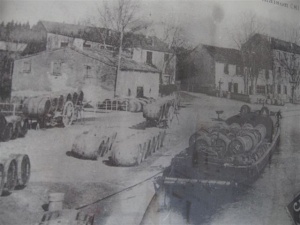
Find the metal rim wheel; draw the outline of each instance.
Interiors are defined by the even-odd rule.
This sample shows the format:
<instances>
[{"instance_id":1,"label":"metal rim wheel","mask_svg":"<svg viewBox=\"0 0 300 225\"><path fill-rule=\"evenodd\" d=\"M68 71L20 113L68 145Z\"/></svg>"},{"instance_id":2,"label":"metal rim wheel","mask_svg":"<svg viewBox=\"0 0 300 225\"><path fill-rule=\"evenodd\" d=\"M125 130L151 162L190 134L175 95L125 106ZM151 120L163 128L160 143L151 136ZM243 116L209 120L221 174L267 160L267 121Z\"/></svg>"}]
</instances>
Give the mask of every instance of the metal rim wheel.
<instances>
[{"instance_id":1,"label":"metal rim wheel","mask_svg":"<svg viewBox=\"0 0 300 225\"><path fill-rule=\"evenodd\" d=\"M8 160L6 163L6 180L5 189L10 192L11 191L14 189L17 184L17 165L16 160L12 159L14 160Z\"/></svg>"},{"instance_id":2,"label":"metal rim wheel","mask_svg":"<svg viewBox=\"0 0 300 225\"><path fill-rule=\"evenodd\" d=\"M65 127L67 127L71 125L73 121L74 111L74 106L72 102L71 101L67 101L64 106L64 108L62 118L62 122Z\"/></svg>"},{"instance_id":3,"label":"metal rim wheel","mask_svg":"<svg viewBox=\"0 0 300 225\"><path fill-rule=\"evenodd\" d=\"M167 118L167 125L170 126L172 122L174 116L175 110L173 106L170 106L168 111Z\"/></svg>"},{"instance_id":4,"label":"metal rim wheel","mask_svg":"<svg viewBox=\"0 0 300 225\"><path fill-rule=\"evenodd\" d=\"M0 164L0 197L2 195L4 187L4 176L5 178L4 168L3 164Z\"/></svg>"},{"instance_id":5,"label":"metal rim wheel","mask_svg":"<svg viewBox=\"0 0 300 225\"><path fill-rule=\"evenodd\" d=\"M28 120L22 120L21 125L21 129L19 133L19 137L23 137L27 134L29 125Z\"/></svg>"},{"instance_id":6,"label":"metal rim wheel","mask_svg":"<svg viewBox=\"0 0 300 225\"><path fill-rule=\"evenodd\" d=\"M28 182L30 178L30 171L31 167L30 162L28 155L22 155L21 159L19 160L18 161L18 167L20 167L20 178L18 179L19 181L19 185L21 185L25 186Z\"/></svg>"},{"instance_id":7,"label":"metal rim wheel","mask_svg":"<svg viewBox=\"0 0 300 225\"><path fill-rule=\"evenodd\" d=\"M141 163L143 160L143 149L142 144L139 144L138 147L138 154L137 161L137 165L141 164Z\"/></svg>"},{"instance_id":8,"label":"metal rim wheel","mask_svg":"<svg viewBox=\"0 0 300 225\"><path fill-rule=\"evenodd\" d=\"M3 133L2 140L5 141L3 142L8 141L12 138L13 134L13 128L12 124L8 124L5 128Z\"/></svg>"}]
</instances>

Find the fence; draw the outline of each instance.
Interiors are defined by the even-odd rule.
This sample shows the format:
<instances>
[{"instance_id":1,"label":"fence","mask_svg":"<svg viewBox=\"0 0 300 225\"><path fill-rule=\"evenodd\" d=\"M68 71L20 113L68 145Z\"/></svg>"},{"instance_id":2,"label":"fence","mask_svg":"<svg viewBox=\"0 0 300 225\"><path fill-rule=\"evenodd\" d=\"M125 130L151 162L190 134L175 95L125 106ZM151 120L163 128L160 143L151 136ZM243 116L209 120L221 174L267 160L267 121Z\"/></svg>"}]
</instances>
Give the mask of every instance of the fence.
<instances>
[{"instance_id":1,"label":"fence","mask_svg":"<svg viewBox=\"0 0 300 225\"><path fill-rule=\"evenodd\" d=\"M19 115L23 113L22 110L22 104L10 103L0 103L0 112L4 114L5 115Z\"/></svg>"}]
</instances>

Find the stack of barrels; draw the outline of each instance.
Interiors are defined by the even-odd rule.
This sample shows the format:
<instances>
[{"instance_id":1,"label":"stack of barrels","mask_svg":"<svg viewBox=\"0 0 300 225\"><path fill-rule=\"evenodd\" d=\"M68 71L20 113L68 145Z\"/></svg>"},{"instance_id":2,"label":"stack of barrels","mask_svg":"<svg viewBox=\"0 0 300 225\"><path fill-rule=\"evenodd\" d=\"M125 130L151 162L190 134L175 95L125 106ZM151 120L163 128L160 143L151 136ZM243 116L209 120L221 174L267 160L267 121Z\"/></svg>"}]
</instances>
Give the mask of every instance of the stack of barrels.
<instances>
[{"instance_id":1,"label":"stack of barrels","mask_svg":"<svg viewBox=\"0 0 300 225\"><path fill-rule=\"evenodd\" d=\"M263 141L266 136L266 128L264 125L260 124L254 127L250 124L246 123L242 126L236 123L234 123L229 126L225 124L218 124L207 129L201 129L192 135L189 140L189 145L194 147L197 152L201 152L207 155L214 156L219 158L230 157L236 155L243 154L247 154L253 150Z\"/></svg>"},{"instance_id":2,"label":"stack of barrels","mask_svg":"<svg viewBox=\"0 0 300 225\"><path fill-rule=\"evenodd\" d=\"M8 193L12 191L16 188L18 187L22 187L26 186L29 180L30 176L30 161L28 155L24 154L9 154L11 155L3 156L3 154L0 158L0 196L6 193Z\"/></svg>"}]
</instances>

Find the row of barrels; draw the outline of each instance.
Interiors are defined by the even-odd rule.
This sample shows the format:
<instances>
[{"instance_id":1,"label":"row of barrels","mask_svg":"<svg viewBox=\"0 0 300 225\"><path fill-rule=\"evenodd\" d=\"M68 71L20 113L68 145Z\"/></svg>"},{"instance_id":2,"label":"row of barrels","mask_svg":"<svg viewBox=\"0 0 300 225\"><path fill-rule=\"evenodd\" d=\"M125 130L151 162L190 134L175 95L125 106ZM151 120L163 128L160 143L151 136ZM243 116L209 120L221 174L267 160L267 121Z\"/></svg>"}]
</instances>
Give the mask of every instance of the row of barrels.
<instances>
[{"instance_id":1,"label":"row of barrels","mask_svg":"<svg viewBox=\"0 0 300 225\"><path fill-rule=\"evenodd\" d=\"M283 106L285 105L285 101L281 99L273 99L275 98L270 99L258 98L257 101L258 104L263 104L272 105Z\"/></svg>"},{"instance_id":2,"label":"row of barrels","mask_svg":"<svg viewBox=\"0 0 300 225\"><path fill-rule=\"evenodd\" d=\"M125 137L127 138L117 140L115 145L113 146L112 155L112 159L114 164L118 166L133 166L138 165L144 161L154 153L163 147L167 131L163 130L154 129L147 132L137 132Z\"/></svg>"},{"instance_id":3,"label":"row of barrels","mask_svg":"<svg viewBox=\"0 0 300 225\"><path fill-rule=\"evenodd\" d=\"M45 115L50 113L50 114L55 112L58 111L62 112L64 108L64 106L67 101L71 101L74 105L81 104L83 100L84 95L82 91L77 92L77 91L73 92L60 92L42 95L40 96L30 97L25 99L23 103L23 113L30 118L39 118L45 116Z\"/></svg>"},{"instance_id":4,"label":"row of barrels","mask_svg":"<svg viewBox=\"0 0 300 225\"><path fill-rule=\"evenodd\" d=\"M26 186L29 180L30 176L30 169L31 169L29 156L25 154L11 154L7 156L1 156L0 161L0 196L6 193L8 193L14 190L15 188L22 187Z\"/></svg>"},{"instance_id":5,"label":"row of barrels","mask_svg":"<svg viewBox=\"0 0 300 225\"><path fill-rule=\"evenodd\" d=\"M120 99L107 99L102 102L100 102L97 104L97 108L103 110L113 110L117 111L118 110L122 111L137 112L142 112L144 106L154 101L154 99L152 98L140 98L124 99L118 98Z\"/></svg>"},{"instance_id":6,"label":"row of barrels","mask_svg":"<svg viewBox=\"0 0 300 225\"><path fill-rule=\"evenodd\" d=\"M248 153L256 147L259 143L263 141L266 135L266 130L265 125L259 124L255 127L248 123L246 123L241 127L238 123L234 123L229 126L225 125L218 125L211 127L207 129L201 129L190 137L189 142L189 146L195 146L195 149L200 152L204 152L209 155L220 158L228 157L228 156Z\"/></svg>"},{"instance_id":7,"label":"row of barrels","mask_svg":"<svg viewBox=\"0 0 300 225\"><path fill-rule=\"evenodd\" d=\"M249 154L242 154L231 157L229 157L227 162L232 163L235 165L244 166L250 165L256 162L263 157L263 156L267 151L269 148L269 146L267 142L263 142L253 151Z\"/></svg>"}]
</instances>

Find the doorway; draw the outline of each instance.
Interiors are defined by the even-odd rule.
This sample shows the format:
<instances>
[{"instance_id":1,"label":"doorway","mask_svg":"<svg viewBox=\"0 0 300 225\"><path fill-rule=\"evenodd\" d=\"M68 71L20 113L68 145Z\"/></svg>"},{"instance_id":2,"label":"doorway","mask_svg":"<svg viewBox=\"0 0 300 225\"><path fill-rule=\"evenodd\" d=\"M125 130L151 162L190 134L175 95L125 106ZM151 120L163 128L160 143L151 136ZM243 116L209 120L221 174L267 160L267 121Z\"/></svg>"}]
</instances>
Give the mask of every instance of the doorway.
<instances>
[{"instance_id":1,"label":"doorway","mask_svg":"<svg viewBox=\"0 0 300 225\"><path fill-rule=\"evenodd\" d=\"M139 98L145 97L144 96L144 90L142 86L138 86L140 87L137 87L137 93L136 97Z\"/></svg>"}]
</instances>

